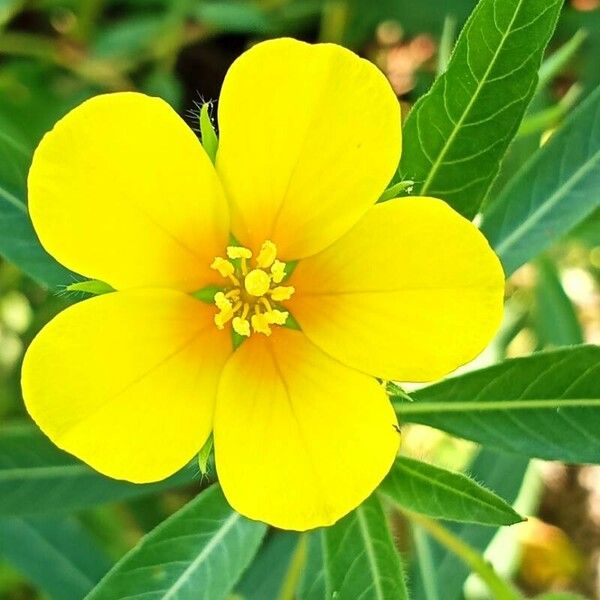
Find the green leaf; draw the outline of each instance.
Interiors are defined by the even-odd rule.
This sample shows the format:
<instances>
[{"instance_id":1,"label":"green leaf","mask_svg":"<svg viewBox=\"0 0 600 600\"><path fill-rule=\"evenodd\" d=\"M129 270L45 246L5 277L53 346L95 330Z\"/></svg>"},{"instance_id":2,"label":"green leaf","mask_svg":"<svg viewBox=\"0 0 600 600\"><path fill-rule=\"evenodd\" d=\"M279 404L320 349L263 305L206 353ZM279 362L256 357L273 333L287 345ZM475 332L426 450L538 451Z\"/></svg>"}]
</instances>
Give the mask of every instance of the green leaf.
<instances>
[{"instance_id":1,"label":"green leaf","mask_svg":"<svg viewBox=\"0 0 600 600\"><path fill-rule=\"evenodd\" d=\"M461 473L448 471L444 469L405 457L398 457L390 472L379 488L380 491L404 508L438 518L489 525L510 525L524 520L504 500Z\"/></svg>"},{"instance_id":2,"label":"green leaf","mask_svg":"<svg viewBox=\"0 0 600 600\"><path fill-rule=\"evenodd\" d=\"M468 373L413 392L413 403L392 399L400 420L426 424L479 443L532 457L573 462L600 463L600 346L575 346L570 348L508 360L488 368Z\"/></svg>"},{"instance_id":3,"label":"green leaf","mask_svg":"<svg viewBox=\"0 0 600 600\"><path fill-rule=\"evenodd\" d=\"M535 331L541 345L548 346L561 346L583 344L583 333L572 303L563 288L556 268L550 259L543 257L536 262L537 274L534 296L535 301L533 318Z\"/></svg>"},{"instance_id":4,"label":"green leaf","mask_svg":"<svg viewBox=\"0 0 600 600\"><path fill-rule=\"evenodd\" d=\"M408 598L399 554L394 546L384 512L377 497L372 496L351 513L333 526L324 529L322 533L325 541L325 575L327 590L326 598L334 598L338 600L403 600Z\"/></svg>"},{"instance_id":5,"label":"green leaf","mask_svg":"<svg viewBox=\"0 0 600 600\"><path fill-rule=\"evenodd\" d=\"M71 282L76 278L75 274L58 264L42 247L32 226L25 203L25 189L27 172L31 158L31 151L22 140L18 139L16 132L0 131L0 255L16 265L40 284L50 287L55 287L60 284Z\"/></svg>"},{"instance_id":6,"label":"green leaf","mask_svg":"<svg viewBox=\"0 0 600 600\"><path fill-rule=\"evenodd\" d=\"M0 556L23 574L25 578L56 600L81 600L105 574L113 563L78 521L72 518L60 519L37 518L23 519L12 517L0 519Z\"/></svg>"},{"instance_id":7,"label":"green leaf","mask_svg":"<svg viewBox=\"0 0 600 600\"><path fill-rule=\"evenodd\" d=\"M443 591L437 599L428 594L426 579L432 575L424 572L426 565L419 563L413 565L412 588L414 600L458 600L463 598L462 589L470 571L456 555L442 546L421 529L421 534L427 545L425 550L429 552L431 564L435 565L434 575L438 590ZM529 460L517 455L510 455L482 448L477 454L468 469L469 474L488 487L495 490L504 498L513 503L519 493ZM497 531L487 526L461 523L450 523L448 527L455 535L473 548L483 554Z\"/></svg>"},{"instance_id":8,"label":"green leaf","mask_svg":"<svg viewBox=\"0 0 600 600\"><path fill-rule=\"evenodd\" d=\"M552 593L546 594L536 597L535 600L586 600L582 596L566 592L556 592Z\"/></svg>"},{"instance_id":9,"label":"green leaf","mask_svg":"<svg viewBox=\"0 0 600 600\"><path fill-rule=\"evenodd\" d=\"M142 539L140 543L119 562L90 594L86 600L130 600L151 598L155 600L220 600L226 598L255 554L266 532L265 524L246 519L231 509L218 486L214 484Z\"/></svg>"},{"instance_id":10,"label":"green leaf","mask_svg":"<svg viewBox=\"0 0 600 600\"><path fill-rule=\"evenodd\" d=\"M600 206L600 196L597 192L600 187L600 86L566 119L559 131L517 171L496 200L490 204L484 212L481 228L501 260L507 275L511 274L520 266L537 255L561 236L567 233Z\"/></svg>"},{"instance_id":11,"label":"green leaf","mask_svg":"<svg viewBox=\"0 0 600 600\"><path fill-rule=\"evenodd\" d=\"M322 532L318 530L307 533L308 537L308 544L306 561L297 592L297 600L327 600L324 558L323 550L324 540Z\"/></svg>"},{"instance_id":12,"label":"green leaf","mask_svg":"<svg viewBox=\"0 0 600 600\"><path fill-rule=\"evenodd\" d=\"M298 533L290 532L276 531L266 540L255 558L236 588L236 593L245 600L260 600L267 599L280 600L291 568L295 566L294 559L301 543L302 537Z\"/></svg>"},{"instance_id":13,"label":"green leaf","mask_svg":"<svg viewBox=\"0 0 600 600\"><path fill-rule=\"evenodd\" d=\"M100 504L144 495L186 484L194 480L195 471L190 468L186 468L165 481L154 484L138 485L111 479L101 475L56 447L37 430L30 426L16 427L3 427L0 433L0 515L28 515L43 513L65 513Z\"/></svg>"},{"instance_id":14,"label":"green leaf","mask_svg":"<svg viewBox=\"0 0 600 600\"><path fill-rule=\"evenodd\" d=\"M199 119L202 144L212 163L215 163L218 146L218 140L209 112L211 106L211 102L205 102L202 106L200 112L200 117Z\"/></svg>"},{"instance_id":15,"label":"green leaf","mask_svg":"<svg viewBox=\"0 0 600 600\"><path fill-rule=\"evenodd\" d=\"M537 85L537 73L544 49L553 31L562 4L562 0L481 0L462 31L446 72L436 81L429 92L417 102L409 114L404 129L404 145L398 178L415 180L414 194L435 196L445 200L460 213L471 219L477 213L499 169L500 162L517 129Z\"/></svg>"}]
</instances>

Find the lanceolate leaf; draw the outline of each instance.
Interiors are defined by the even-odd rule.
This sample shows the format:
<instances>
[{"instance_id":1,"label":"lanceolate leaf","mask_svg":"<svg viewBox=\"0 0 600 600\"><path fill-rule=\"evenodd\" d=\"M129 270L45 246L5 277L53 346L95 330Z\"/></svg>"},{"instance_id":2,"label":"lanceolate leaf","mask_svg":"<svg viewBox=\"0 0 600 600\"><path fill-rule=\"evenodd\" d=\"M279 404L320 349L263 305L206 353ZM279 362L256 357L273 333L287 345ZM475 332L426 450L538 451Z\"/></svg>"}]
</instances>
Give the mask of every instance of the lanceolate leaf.
<instances>
[{"instance_id":1,"label":"lanceolate leaf","mask_svg":"<svg viewBox=\"0 0 600 600\"><path fill-rule=\"evenodd\" d=\"M502 499L461 473L453 472L405 457L398 457L392 469L378 489L404 508L438 518L490 525L510 525L518 522L523 519Z\"/></svg>"},{"instance_id":2,"label":"lanceolate leaf","mask_svg":"<svg viewBox=\"0 0 600 600\"><path fill-rule=\"evenodd\" d=\"M158 484L137 485L111 479L101 475L54 446L49 440L32 426L4 428L0 433L0 515L27 515L45 513L65 513L95 505L143 495L178 486L193 481L196 470L189 468Z\"/></svg>"},{"instance_id":3,"label":"lanceolate leaf","mask_svg":"<svg viewBox=\"0 0 600 600\"><path fill-rule=\"evenodd\" d=\"M192 600L221 600L226 598L255 554L266 532L265 524L246 519L232 510L227 503L219 487L215 485L201 494L151 532L129 553L116 565L87 598L87 600Z\"/></svg>"},{"instance_id":4,"label":"lanceolate leaf","mask_svg":"<svg viewBox=\"0 0 600 600\"><path fill-rule=\"evenodd\" d=\"M414 402L398 401L393 403L401 420L426 424L477 442L532 457L577 462L600 462L600 346L575 346L570 348L509 360L491 367L459 376L420 390L412 394Z\"/></svg>"},{"instance_id":5,"label":"lanceolate leaf","mask_svg":"<svg viewBox=\"0 0 600 600\"><path fill-rule=\"evenodd\" d=\"M280 600L283 590L286 585L290 572L295 566L297 553L300 546L304 546L301 535L295 532L277 531L272 534L261 547L256 557L236 587L236 595L245 600L260 600L267 599Z\"/></svg>"},{"instance_id":6,"label":"lanceolate leaf","mask_svg":"<svg viewBox=\"0 0 600 600\"><path fill-rule=\"evenodd\" d=\"M373 496L334 526L324 529L322 534L325 540L325 576L327 591L326 599L333 598L337 600L354 600L358 598L365 600L403 600L408 599L400 558L394 546L382 507L376 496Z\"/></svg>"},{"instance_id":7,"label":"lanceolate leaf","mask_svg":"<svg viewBox=\"0 0 600 600\"><path fill-rule=\"evenodd\" d=\"M433 574L440 592L438 599L432 598L428 591L426 578L433 575L421 572L426 568L426 564L417 564L413 566L412 588L413 600L458 600L463 598L463 585L470 572L466 565L453 553L428 536L425 532L420 531L429 551L431 564L436 566ZM529 460L518 455L501 453L482 447L468 469L469 474L490 488L495 490L512 504L519 493ZM449 523L448 528L458 537L473 548L483 553L496 533L495 529L480 525L460 523Z\"/></svg>"},{"instance_id":8,"label":"lanceolate leaf","mask_svg":"<svg viewBox=\"0 0 600 600\"><path fill-rule=\"evenodd\" d=\"M39 242L29 218L25 202L25 189L26 175L30 160L30 152L21 141L14 139L13 135L0 131L0 254L15 264L38 282L52 288L62 284L72 283L77 276L60 265L46 253Z\"/></svg>"},{"instance_id":9,"label":"lanceolate leaf","mask_svg":"<svg viewBox=\"0 0 600 600\"><path fill-rule=\"evenodd\" d=\"M308 539L306 560L301 579L297 591L297 600L327 600L327 597L323 546L325 541L321 531L316 530L307 534Z\"/></svg>"},{"instance_id":10,"label":"lanceolate leaf","mask_svg":"<svg viewBox=\"0 0 600 600\"><path fill-rule=\"evenodd\" d=\"M27 580L56 600L81 600L111 567L111 561L75 518L61 518L57 519L39 518L24 519L13 517L0 518L0 556L21 572Z\"/></svg>"},{"instance_id":11,"label":"lanceolate leaf","mask_svg":"<svg viewBox=\"0 0 600 600\"><path fill-rule=\"evenodd\" d=\"M537 73L544 49L553 31L563 0L481 0L461 33L447 70L434 84L429 93L418 101L408 116L405 127L403 155L399 171L399 179L415 180L414 194L441 197L469 219L476 214L499 168L500 162L517 129L537 85Z\"/></svg>"},{"instance_id":12,"label":"lanceolate leaf","mask_svg":"<svg viewBox=\"0 0 600 600\"><path fill-rule=\"evenodd\" d=\"M481 228L499 256L508 275L546 248L551 242L569 231L600 207L600 196L597 192L600 187L600 86L578 107L564 123L561 128L512 178L499 196L484 213Z\"/></svg>"}]
</instances>

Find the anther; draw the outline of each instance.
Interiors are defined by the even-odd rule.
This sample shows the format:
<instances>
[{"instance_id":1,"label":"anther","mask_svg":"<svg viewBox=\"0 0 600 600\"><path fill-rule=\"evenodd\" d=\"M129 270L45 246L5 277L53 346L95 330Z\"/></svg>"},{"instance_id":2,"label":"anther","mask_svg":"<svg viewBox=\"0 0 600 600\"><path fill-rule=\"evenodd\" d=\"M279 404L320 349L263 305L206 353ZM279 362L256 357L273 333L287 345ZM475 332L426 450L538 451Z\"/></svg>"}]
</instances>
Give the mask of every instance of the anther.
<instances>
[{"instance_id":1,"label":"anther","mask_svg":"<svg viewBox=\"0 0 600 600\"><path fill-rule=\"evenodd\" d=\"M274 283L280 283L284 279L285 275L285 270L286 264L279 260L275 260L271 267L271 271L272 279Z\"/></svg>"},{"instance_id":2,"label":"anther","mask_svg":"<svg viewBox=\"0 0 600 600\"><path fill-rule=\"evenodd\" d=\"M252 257L252 252L248 249L244 247L234 246L228 246L227 249L227 255L230 259L234 259L243 258L248 259Z\"/></svg>"},{"instance_id":3,"label":"anther","mask_svg":"<svg viewBox=\"0 0 600 600\"><path fill-rule=\"evenodd\" d=\"M271 290L270 294L272 299L277 302L289 300L294 293L296 289L292 286L279 286Z\"/></svg>"},{"instance_id":4,"label":"anther","mask_svg":"<svg viewBox=\"0 0 600 600\"><path fill-rule=\"evenodd\" d=\"M277 252L276 246L273 242L269 241L265 241L262 245L261 249L256 259L257 266L265 269L271 266L274 262L276 258Z\"/></svg>"},{"instance_id":5,"label":"anther","mask_svg":"<svg viewBox=\"0 0 600 600\"><path fill-rule=\"evenodd\" d=\"M232 322L232 326L235 332L242 336L249 337L250 333L250 324L245 318L239 317L235 317Z\"/></svg>"},{"instance_id":6,"label":"anther","mask_svg":"<svg viewBox=\"0 0 600 600\"><path fill-rule=\"evenodd\" d=\"M213 269L219 272L222 277L229 277L233 275L235 270L234 265L228 261L220 257L216 257L210 266L212 270Z\"/></svg>"}]
</instances>

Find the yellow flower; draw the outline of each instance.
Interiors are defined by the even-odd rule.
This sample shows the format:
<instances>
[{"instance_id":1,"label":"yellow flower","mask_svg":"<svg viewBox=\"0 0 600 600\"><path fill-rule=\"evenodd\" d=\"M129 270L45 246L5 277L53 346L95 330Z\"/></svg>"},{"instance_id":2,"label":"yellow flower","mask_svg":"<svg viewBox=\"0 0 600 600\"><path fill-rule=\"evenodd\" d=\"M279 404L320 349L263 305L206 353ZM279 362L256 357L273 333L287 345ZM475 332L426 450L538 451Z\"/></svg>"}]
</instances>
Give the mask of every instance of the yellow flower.
<instances>
[{"instance_id":1,"label":"yellow flower","mask_svg":"<svg viewBox=\"0 0 600 600\"><path fill-rule=\"evenodd\" d=\"M193 132L164 101L135 93L104 94L83 103L62 119L37 147L29 177L31 217L43 246L62 263L81 274L107 282L117 290L73 305L53 319L32 342L24 362L22 380L26 408L44 432L58 445L106 475L135 482L150 482L165 478L193 459L213 429L217 470L226 497L238 512L283 528L302 530L335 522L366 498L388 472L399 446L395 414L377 378L426 382L440 377L479 354L496 329L501 315L503 278L499 262L478 230L438 199L408 198L375 204L399 164L401 141L398 103L384 76L371 64L339 46L282 39L260 43L237 59L226 76L219 103L220 143L214 168ZM191 293L218 285L214 306L197 300ZM245 340L234 352L231 339L232 327Z\"/></svg>"}]
</instances>

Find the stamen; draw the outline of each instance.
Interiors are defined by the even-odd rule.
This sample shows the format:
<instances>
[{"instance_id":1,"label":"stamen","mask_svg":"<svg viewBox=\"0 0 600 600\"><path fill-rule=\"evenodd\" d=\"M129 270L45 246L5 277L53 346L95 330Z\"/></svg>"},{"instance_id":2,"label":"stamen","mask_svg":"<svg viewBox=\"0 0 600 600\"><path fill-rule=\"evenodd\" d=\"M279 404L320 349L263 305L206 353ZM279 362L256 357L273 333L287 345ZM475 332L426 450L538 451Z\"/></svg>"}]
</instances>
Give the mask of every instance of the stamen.
<instances>
[{"instance_id":1,"label":"stamen","mask_svg":"<svg viewBox=\"0 0 600 600\"><path fill-rule=\"evenodd\" d=\"M219 272L222 277L229 277L233 275L235 271L234 265L230 262L220 257L216 257L210 266L210 268L215 270Z\"/></svg>"},{"instance_id":2,"label":"stamen","mask_svg":"<svg viewBox=\"0 0 600 600\"><path fill-rule=\"evenodd\" d=\"M250 324L245 318L239 317L235 317L232 322L232 326L235 332L242 336L250 337Z\"/></svg>"},{"instance_id":3,"label":"stamen","mask_svg":"<svg viewBox=\"0 0 600 600\"><path fill-rule=\"evenodd\" d=\"M289 315L288 311L281 311L276 309L272 309L267 315L270 324L285 325L286 322Z\"/></svg>"},{"instance_id":4,"label":"stamen","mask_svg":"<svg viewBox=\"0 0 600 600\"><path fill-rule=\"evenodd\" d=\"M232 311L232 305L223 292L217 292L214 297L214 301L217 307L222 311Z\"/></svg>"},{"instance_id":5,"label":"stamen","mask_svg":"<svg viewBox=\"0 0 600 600\"><path fill-rule=\"evenodd\" d=\"M237 258L250 259L252 256L252 252L248 249L244 247L233 246L229 246L227 249L227 256L231 259L239 259Z\"/></svg>"},{"instance_id":6,"label":"stamen","mask_svg":"<svg viewBox=\"0 0 600 600\"><path fill-rule=\"evenodd\" d=\"M246 303L243 305L243 309L241 317L244 321L247 317L250 309L250 305L247 303Z\"/></svg>"},{"instance_id":7,"label":"stamen","mask_svg":"<svg viewBox=\"0 0 600 600\"><path fill-rule=\"evenodd\" d=\"M271 266L276 259L277 251L276 247L274 243L270 241L265 241L262 245L261 249L256 259L257 266L265 269Z\"/></svg>"},{"instance_id":8,"label":"stamen","mask_svg":"<svg viewBox=\"0 0 600 600\"><path fill-rule=\"evenodd\" d=\"M273 309L272 308L269 302L265 297L261 297L259 300L259 301L265 308L267 313L271 311Z\"/></svg>"},{"instance_id":9,"label":"stamen","mask_svg":"<svg viewBox=\"0 0 600 600\"><path fill-rule=\"evenodd\" d=\"M275 260L272 265L271 268L272 279L274 283L280 283L284 279L285 275L285 270L286 264L279 260Z\"/></svg>"},{"instance_id":10,"label":"stamen","mask_svg":"<svg viewBox=\"0 0 600 600\"><path fill-rule=\"evenodd\" d=\"M225 324L231 320L233 316L233 311L227 311L218 313L214 317L214 321L217 328L221 330L224 329Z\"/></svg>"},{"instance_id":11,"label":"stamen","mask_svg":"<svg viewBox=\"0 0 600 600\"><path fill-rule=\"evenodd\" d=\"M253 330L258 333L261 333L265 335L270 336L272 332L269 325L269 321L266 315L261 313L257 313L252 316L251 321Z\"/></svg>"},{"instance_id":12,"label":"stamen","mask_svg":"<svg viewBox=\"0 0 600 600\"><path fill-rule=\"evenodd\" d=\"M214 294L214 302L219 312L214 317L215 326L221 330L230 322L233 330L239 335L249 337L253 332L269 336L272 332L271 326L287 324L289 312L277 308L277 303L289 300L295 291L293 286L278 286L286 277L286 264L276 258L277 249L273 242L265 241L255 259L255 268L250 267L250 260L254 256L248 248L236 246L227 246L227 255L230 261L218 256L210 266L231 282L224 285L224 289Z\"/></svg>"},{"instance_id":13,"label":"stamen","mask_svg":"<svg viewBox=\"0 0 600 600\"><path fill-rule=\"evenodd\" d=\"M272 299L277 302L286 301L284 300L289 300L294 293L296 289L292 286L279 286L271 290L270 294Z\"/></svg>"}]
</instances>

